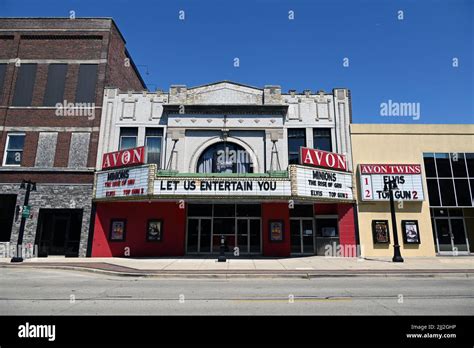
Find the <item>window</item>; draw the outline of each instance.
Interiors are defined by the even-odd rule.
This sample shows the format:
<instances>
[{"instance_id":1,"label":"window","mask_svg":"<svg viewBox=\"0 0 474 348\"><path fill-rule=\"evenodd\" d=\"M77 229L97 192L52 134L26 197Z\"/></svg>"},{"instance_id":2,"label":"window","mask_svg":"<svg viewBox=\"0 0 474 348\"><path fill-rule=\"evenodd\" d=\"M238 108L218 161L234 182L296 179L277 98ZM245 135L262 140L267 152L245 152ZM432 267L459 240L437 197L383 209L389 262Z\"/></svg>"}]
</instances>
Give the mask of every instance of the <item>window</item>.
<instances>
[{"instance_id":1,"label":"window","mask_svg":"<svg viewBox=\"0 0 474 348\"><path fill-rule=\"evenodd\" d=\"M5 152L4 157L4 165L21 165L23 151L24 145L25 134L8 134L7 139L7 143Z\"/></svg>"},{"instance_id":2,"label":"window","mask_svg":"<svg viewBox=\"0 0 474 348\"><path fill-rule=\"evenodd\" d=\"M439 206L441 205L437 179L427 179L427 184L430 206Z\"/></svg>"},{"instance_id":3,"label":"window","mask_svg":"<svg viewBox=\"0 0 474 348\"><path fill-rule=\"evenodd\" d=\"M471 172L474 168L474 154L454 152L455 153L424 153L423 155L427 180L427 184L430 206L452 206L469 207L474 206L474 192L472 174Z\"/></svg>"},{"instance_id":4,"label":"window","mask_svg":"<svg viewBox=\"0 0 474 348\"><path fill-rule=\"evenodd\" d=\"M474 177L474 153L466 153L465 155L467 167L468 167L468 171L469 177Z\"/></svg>"},{"instance_id":5,"label":"window","mask_svg":"<svg viewBox=\"0 0 474 348\"><path fill-rule=\"evenodd\" d=\"M330 128L314 128L313 131L313 148L330 152L332 152L331 130Z\"/></svg>"},{"instance_id":6,"label":"window","mask_svg":"<svg viewBox=\"0 0 474 348\"><path fill-rule=\"evenodd\" d=\"M64 94L65 84L67 69L67 64L50 64L48 68L48 75L45 93L43 103L44 106L54 106L58 103L62 103Z\"/></svg>"},{"instance_id":7,"label":"window","mask_svg":"<svg viewBox=\"0 0 474 348\"><path fill-rule=\"evenodd\" d=\"M36 74L37 66L36 64L21 64L18 70L18 73L16 81L14 95L12 105L15 106L31 106L34 86Z\"/></svg>"},{"instance_id":8,"label":"window","mask_svg":"<svg viewBox=\"0 0 474 348\"><path fill-rule=\"evenodd\" d=\"M426 177L431 177L435 178L437 177L436 172L435 162L433 153L425 153L423 154L425 169Z\"/></svg>"},{"instance_id":9,"label":"window","mask_svg":"<svg viewBox=\"0 0 474 348\"><path fill-rule=\"evenodd\" d=\"M138 130L137 128L127 127L122 127L124 128L120 128L120 139L119 150L123 150L127 149L134 148L137 146L137 140Z\"/></svg>"},{"instance_id":10,"label":"window","mask_svg":"<svg viewBox=\"0 0 474 348\"><path fill-rule=\"evenodd\" d=\"M163 132L161 128L147 128L146 131L145 143L146 153L146 163L150 164L152 163L156 164L159 170L161 166L161 156L162 136Z\"/></svg>"},{"instance_id":11,"label":"window","mask_svg":"<svg viewBox=\"0 0 474 348\"><path fill-rule=\"evenodd\" d=\"M296 129L288 129L288 160L289 164L299 164L300 148L306 146L306 137L304 128L300 129Z\"/></svg>"},{"instance_id":12,"label":"window","mask_svg":"<svg viewBox=\"0 0 474 348\"><path fill-rule=\"evenodd\" d=\"M95 103L95 92L97 80L97 73L98 65L94 64L81 64L79 69L79 73L77 85L76 90L76 96L75 103Z\"/></svg>"},{"instance_id":13,"label":"window","mask_svg":"<svg viewBox=\"0 0 474 348\"><path fill-rule=\"evenodd\" d=\"M197 173L253 173L253 163L251 158L247 151L239 145L233 143L221 142L210 146L203 152L199 158L197 165Z\"/></svg>"},{"instance_id":14,"label":"window","mask_svg":"<svg viewBox=\"0 0 474 348\"><path fill-rule=\"evenodd\" d=\"M471 201L469 185L468 179L454 179L455 183L457 202L457 206L471 206L472 202Z\"/></svg>"},{"instance_id":15,"label":"window","mask_svg":"<svg viewBox=\"0 0 474 348\"><path fill-rule=\"evenodd\" d=\"M436 153L435 156L436 158L436 162L438 177L452 177L449 155L448 153Z\"/></svg>"},{"instance_id":16,"label":"window","mask_svg":"<svg viewBox=\"0 0 474 348\"><path fill-rule=\"evenodd\" d=\"M0 64L0 105L2 101L2 93L4 89L3 88L6 71L7 64Z\"/></svg>"},{"instance_id":17,"label":"window","mask_svg":"<svg viewBox=\"0 0 474 348\"><path fill-rule=\"evenodd\" d=\"M445 206L456 206L456 202L455 198L453 180L451 179L439 179L440 190L441 196L442 205Z\"/></svg>"}]
</instances>

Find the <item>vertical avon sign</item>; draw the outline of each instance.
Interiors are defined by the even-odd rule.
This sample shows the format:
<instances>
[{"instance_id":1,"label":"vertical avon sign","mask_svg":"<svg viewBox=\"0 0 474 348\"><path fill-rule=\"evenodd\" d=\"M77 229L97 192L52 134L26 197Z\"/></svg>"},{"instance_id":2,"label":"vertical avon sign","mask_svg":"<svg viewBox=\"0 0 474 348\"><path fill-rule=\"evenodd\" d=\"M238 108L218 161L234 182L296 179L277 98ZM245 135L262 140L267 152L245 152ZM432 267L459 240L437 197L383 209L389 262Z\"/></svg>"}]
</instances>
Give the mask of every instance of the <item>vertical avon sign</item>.
<instances>
[{"instance_id":1,"label":"vertical avon sign","mask_svg":"<svg viewBox=\"0 0 474 348\"><path fill-rule=\"evenodd\" d=\"M303 147L301 147L301 164L327 168L335 170L347 171L347 165L346 156L341 154Z\"/></svg>"},{"instance_id":2,"label":"vertical avon sign","mask_svg":"<svg viewBox=\"0 0 474 348\"><path fill-rule=\"evenodd\" d=\"M144 146L134 148L113 152L103 154L102 170L106 170L116 168L144 164L145 159L144 158Z\"/></svg>"}]
</instances>

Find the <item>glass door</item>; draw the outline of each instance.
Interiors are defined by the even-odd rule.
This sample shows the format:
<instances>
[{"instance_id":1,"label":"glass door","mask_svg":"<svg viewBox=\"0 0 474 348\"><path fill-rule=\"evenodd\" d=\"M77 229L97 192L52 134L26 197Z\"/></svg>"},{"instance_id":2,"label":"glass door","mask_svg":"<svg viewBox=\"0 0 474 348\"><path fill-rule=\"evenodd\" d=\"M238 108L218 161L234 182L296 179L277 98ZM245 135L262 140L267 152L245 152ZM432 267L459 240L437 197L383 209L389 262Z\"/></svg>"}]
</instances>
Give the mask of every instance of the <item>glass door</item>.
<instances>
[{"instance_id":1,"label":"glass door","mask_svg":"<svg viewBox=\"0 0 474 348\"><path fill-rule=\"evenodd\" d=\"M450 223L452 235L453 250L462 253L467 253L469 252L464 223L464 218L450 218Z\"/></svg>"},{"instance_id":2,"label":"glass door","mask_svg":"<svg viewBox=\"0 0 474 348\"><path fill-rule=\"evenodd\" d=\"M187 240L187 244L186 253L209 253L211 249L211 244L212 226L210 218L188 218Z\"/></svg>"},{"instance_id":3,"label":"glass door","mask_svg":"<svg viewBox=\"0 0 474 348\"><path fill-rule=\"evenodd\" d=\"M291 249L292 254L314 254L314 237L313 218L299 218L297 219L290 219L290 227Z\"/></svg>"},{"instance_id":4,"label":"glass door","mask_svg":"<svg viewBox=\"0 0 474 348\"><path fill-rule=\"evenodd\" d=\"M313 219L305 219L301 221L302 243L302 253L305 254L314 254L314 238Z\"/></svg>"},{"instance_id":5,"label":"glass door","mask_svg":"<svg viewBox=\"0 0 474 348\"><path fill-rule=\"evenodd\" d=\"M249 252L249 220L247 219L237 219L237 236L236 241L237 241L236 245L239 249L239 254L244 254Z\"/></svg>"},{"instance_id":6,"label":"glass door","mask_svg":"<svg viewBox=\"0 0 474 348\"><path fill-rule=\"evenodd\" d=\"M437 239L438 249L439 254L447 254L468 253L469 249L467 243L466 233L463 218L435 218L435 227Z\"/></svg>"},{"instance_id":7,"label":"glass door","mask_svg":"<svg viewBox=\"0 0 474 348\"><path fill-rule=\"evenodd\" d=\"M260 219L256 218L252 218L254 219L249 219L249 233L250 241L249 243L250 253L261 253L261 223Z\"/></svg>"}]
</instances>

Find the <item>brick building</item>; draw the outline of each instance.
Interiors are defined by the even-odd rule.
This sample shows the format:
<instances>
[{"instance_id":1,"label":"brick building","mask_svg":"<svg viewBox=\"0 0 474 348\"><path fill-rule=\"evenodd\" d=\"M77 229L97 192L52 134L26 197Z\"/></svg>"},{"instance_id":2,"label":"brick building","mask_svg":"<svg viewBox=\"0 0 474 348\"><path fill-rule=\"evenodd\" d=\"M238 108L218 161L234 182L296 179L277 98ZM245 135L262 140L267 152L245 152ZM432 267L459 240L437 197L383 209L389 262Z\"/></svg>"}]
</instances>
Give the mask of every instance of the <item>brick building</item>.
<instances>
[{"instance_id":1,"label":"brick building","mask_svg":"<svg viewBox=\"0 0 474 348\"><path fill-rule=\"evenodd\" d=\"M127 51L124 38L112 19L80 19L9 18L0 20L0 240L1 246L17 244L25 194L22 180L30 180L36 183L36 191L32 191L29 198L30 211L25 223L23 244L38 245L40 255L86 256L92 207L91 202L104 87L111 86L126 90L130 89L137 90L144 89L145 85Z\"/></svg>"}]
</instances>

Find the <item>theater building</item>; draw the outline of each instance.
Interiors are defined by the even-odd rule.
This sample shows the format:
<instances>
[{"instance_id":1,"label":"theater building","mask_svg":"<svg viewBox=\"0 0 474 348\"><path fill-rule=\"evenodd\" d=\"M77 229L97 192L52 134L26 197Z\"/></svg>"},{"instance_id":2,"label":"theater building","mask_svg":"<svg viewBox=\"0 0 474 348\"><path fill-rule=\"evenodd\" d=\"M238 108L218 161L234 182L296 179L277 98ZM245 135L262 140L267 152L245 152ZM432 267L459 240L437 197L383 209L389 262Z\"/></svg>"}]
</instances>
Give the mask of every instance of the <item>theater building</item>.
<instances>
[{"instance_id":1,"label":"theater building","mask_svg":"<svg viewBox=\"0 0 474 348\"><path fill-rule=\"evenodd\" d=\"M86 256L91 216L93 209L91 202L104 86L113 86L125 89L143 89L145 86L125 47L125 41L112 19L26 18L1 18L0 23L0 255L9 256L17 243L22 229L24 247L38 245L37 253L41 256L53 255ZM35 182L30 193L23 180ZM24 206L26 193L29 192L29 202Z\"/></svg>"},{"instance_id":2,"label":"theater building","mask_svg":"<svg viewBox=\"0 0 474 348\"><path fill-rule=\"evenodd\" d=\"M331 93L307 91L282 93L280 86L253 87L227 81L189 88L183 85L172 85L168 92L130 92L112 88L106 89L103 102L93 198L96 210L90 255L98 257L116 256L149 257L188 255L204 256L219 253L220 240L223 235L227 254L235 256L256 255L283 257L305 255L343 254L357 245L355 218L351 149L349 126L351 119L350 95L348 89L334 89Z\"/></svg>"},{"instance_id":3,"label":"theater building","mask_svg":"<svg viewBox=\"0 0 474 348\"><path fill-rule=\"evenodd\" d=\"M474 251L474 125L352 124L351 131L353 159L358 205L359 236L363 256L393 256L393 230L388 199L388 193L384 192L384 180L396 178L398 190L394 191L398 236L402 256L410 257L419 256L450 255L457 256L467 255Z\"/></svg>"}]
</instances>

